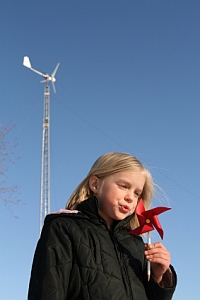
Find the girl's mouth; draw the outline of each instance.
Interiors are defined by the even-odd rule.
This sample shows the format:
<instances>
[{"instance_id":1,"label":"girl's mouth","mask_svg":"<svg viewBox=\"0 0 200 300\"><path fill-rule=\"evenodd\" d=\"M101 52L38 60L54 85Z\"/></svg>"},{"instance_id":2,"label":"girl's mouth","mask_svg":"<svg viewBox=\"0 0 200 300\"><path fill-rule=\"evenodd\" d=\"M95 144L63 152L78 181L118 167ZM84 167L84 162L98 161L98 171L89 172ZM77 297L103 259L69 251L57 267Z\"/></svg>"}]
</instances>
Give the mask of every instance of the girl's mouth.
<instances>
[{"instance_id":1,"label":"girl's mouth","mask_svg":"<svg viewBox=\"0 0 200 300\"><path fill-rule=\"evenodd\" d=\"M125 205L120 205L120 211L124 213L130 212L129 211L129 207Z\"/></svg>"}]
</instances>

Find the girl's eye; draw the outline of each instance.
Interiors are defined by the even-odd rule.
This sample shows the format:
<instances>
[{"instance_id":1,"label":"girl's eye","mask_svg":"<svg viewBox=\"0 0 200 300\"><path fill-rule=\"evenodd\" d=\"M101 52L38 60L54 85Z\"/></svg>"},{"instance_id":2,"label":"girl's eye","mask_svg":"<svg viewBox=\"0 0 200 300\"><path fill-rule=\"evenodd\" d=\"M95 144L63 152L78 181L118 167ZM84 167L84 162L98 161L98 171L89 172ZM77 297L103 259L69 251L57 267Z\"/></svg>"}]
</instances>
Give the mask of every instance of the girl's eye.
<instances>
[{"instance_id":1,"label":"girl's eye","mask_svg":"<svg viewBox=\"0 0 200 300\"><path fill-rule=\"evenodd\" d=\"M128 187L124 184L122 184L118 185L125 189Z\"/></svg>"}]
</instances>

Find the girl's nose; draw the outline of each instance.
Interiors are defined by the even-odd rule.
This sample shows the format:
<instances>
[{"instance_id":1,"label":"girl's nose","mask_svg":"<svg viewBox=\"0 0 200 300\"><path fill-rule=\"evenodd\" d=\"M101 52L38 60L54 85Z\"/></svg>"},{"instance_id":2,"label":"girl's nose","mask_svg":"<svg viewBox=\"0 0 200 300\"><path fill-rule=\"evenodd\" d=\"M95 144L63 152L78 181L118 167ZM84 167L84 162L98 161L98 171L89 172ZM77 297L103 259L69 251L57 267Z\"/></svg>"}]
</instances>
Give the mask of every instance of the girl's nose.
<instances>
[{"instance_id":1,"label":"girl's nose","mask_svg":"<svg viewBox=\"0 0 200 300\"><path fill-rule=\"evenodd\" d=\"M129 203L133 202L133 195L131 193L127 193L125 197L125 201Z\"/></svg>"}]
</instances>

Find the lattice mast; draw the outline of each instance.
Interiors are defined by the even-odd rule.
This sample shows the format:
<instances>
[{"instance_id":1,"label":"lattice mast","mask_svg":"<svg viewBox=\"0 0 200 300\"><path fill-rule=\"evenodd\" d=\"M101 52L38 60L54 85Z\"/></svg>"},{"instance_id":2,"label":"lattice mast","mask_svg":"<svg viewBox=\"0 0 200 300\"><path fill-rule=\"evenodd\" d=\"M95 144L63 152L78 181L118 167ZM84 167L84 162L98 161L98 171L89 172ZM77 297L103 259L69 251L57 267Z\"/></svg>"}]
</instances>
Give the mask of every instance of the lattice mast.
<instances>
[{"instance_id":1,"label":"lattice mast","mask_svg":"<svg viewBox=\"0 0 200 300\"><path fill-rule=\"evenodd\" d=\"M42 161L41 172L40 195L40 234L42 229L44 219L47 214L50 213L50 88L47 82L51 81L54 93L56 93L55 85L54 84L56 80L55 75L60 64L60 63L57 64L53 72L50 77L48 74L44 74L32 68L30 61L28 56L25 56L23 60L23 65L36 73L40 75L45 79L40 82L46 82L46 85L44 89L44 107L43 120L42 143Z\"/></svg>"},{"instance_id":2,"label":"lattice mast","mask_svg":"<svg viewBox=\"0 0 200 300\"><path fill-rule=\"evenodd\" d=\"M41 175L40 196L40 232L41 232L45 216L50 213L50 89L48 85L48 81L47 79L46 84L46 85L44 89L44 106L43 121L42 142L42 156Z\"/></svg>"}]
</instances>

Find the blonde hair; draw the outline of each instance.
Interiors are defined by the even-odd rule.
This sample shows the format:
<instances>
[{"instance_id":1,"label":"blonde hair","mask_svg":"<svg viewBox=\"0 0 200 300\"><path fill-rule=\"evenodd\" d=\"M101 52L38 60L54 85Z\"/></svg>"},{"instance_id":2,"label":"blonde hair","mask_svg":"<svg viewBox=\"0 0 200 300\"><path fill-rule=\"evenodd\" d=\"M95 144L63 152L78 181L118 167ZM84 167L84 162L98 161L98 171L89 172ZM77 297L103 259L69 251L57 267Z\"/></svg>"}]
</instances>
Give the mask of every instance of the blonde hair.
<instances>
[{"instance_id":1,"label":"blonde hair","mask_svg":"<svg viewBox=\"0 0 200 300\"><path fill-rule=\"evenodd\" d=\"M93 191L89 188L89 179L93 176L97 176L98 178L102 178L118 172L129 170L136 172L142 172L145 176L145 182L143 190L139 198L142 199L145 207L147 210L150 206L154 192L154 183L151 175L149 171L142 164L137 158L131 155L126 153L116 152L109 152L99 157L94 163L85 179L79 184L70 197L66 205L66 209L76 209L77 205L88 198L94 195ZM128 225L128 229L132 229L139 225L138 224L137 218L134 216Z\"/></svg>"}]
</instances>

